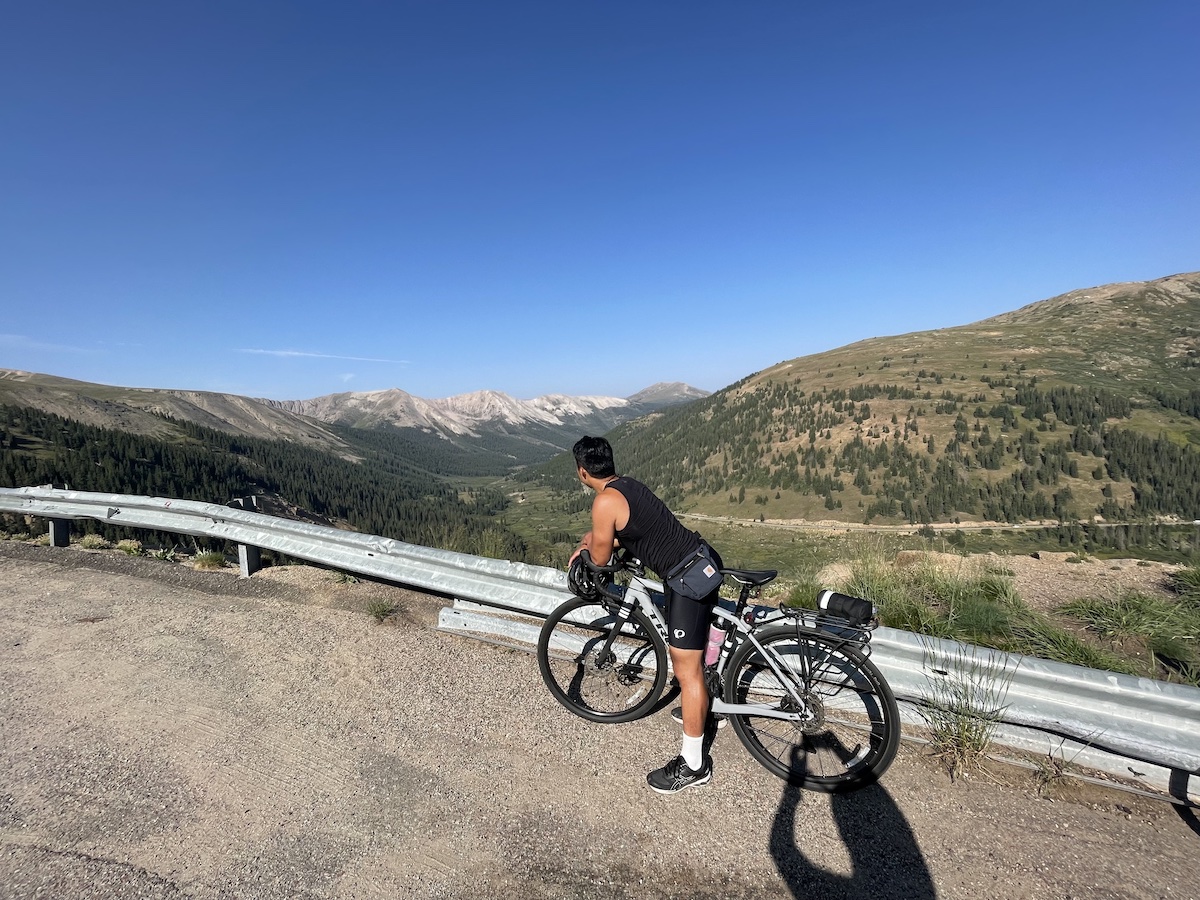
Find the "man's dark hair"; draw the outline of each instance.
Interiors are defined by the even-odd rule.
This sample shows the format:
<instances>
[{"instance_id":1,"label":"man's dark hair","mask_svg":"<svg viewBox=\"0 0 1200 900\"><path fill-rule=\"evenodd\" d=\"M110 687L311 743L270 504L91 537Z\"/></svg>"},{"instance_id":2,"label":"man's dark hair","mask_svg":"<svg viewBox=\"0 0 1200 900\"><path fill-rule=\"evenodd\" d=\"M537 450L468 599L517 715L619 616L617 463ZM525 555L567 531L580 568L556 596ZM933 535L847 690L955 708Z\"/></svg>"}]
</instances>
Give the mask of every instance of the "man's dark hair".
<instances>
[{"instance_id":1,"label":"man's dark hair","mask_svg":"<svg viewBox=\"0 0 1200 900\"><path fill-rule=\"evenodd\" d=\"M593 478L607 478L616 475L612 446L604 437L598 437L584 436L573 445L573 454L577 465L585 469Z\"/></svg>"}]
</instances>

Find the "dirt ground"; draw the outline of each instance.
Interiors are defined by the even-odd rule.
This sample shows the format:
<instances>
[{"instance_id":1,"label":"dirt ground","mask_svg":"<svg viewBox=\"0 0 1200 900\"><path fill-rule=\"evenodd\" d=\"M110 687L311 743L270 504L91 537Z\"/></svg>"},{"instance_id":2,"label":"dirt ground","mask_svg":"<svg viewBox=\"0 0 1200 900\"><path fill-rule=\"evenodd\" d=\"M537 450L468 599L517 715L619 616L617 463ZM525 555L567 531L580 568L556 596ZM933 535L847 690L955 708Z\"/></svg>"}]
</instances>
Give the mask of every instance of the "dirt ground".
<instances>
[{"instance_id":1,"label":"dirt ground","mask_svg":"<svg viewBox=\"0 0 1200 900\"><path fill-rule=\"evenodd\" d=\"M1044 552L1016 555L979 554L965 557L957 554L925 551L902 551L896 555L896 565L913 566L930 563L950 573L978 574L989 568L1011 574L1017 594L1032 607L1046 612L1077 598L1114 599L1128 592L1137 592L1160 597L1174 597L1169 585L1171 573L1180 570L1180 565L1132 559L1113 559L1081 558L1070 552ZM818 576L822 583L838 583L850 576L850 565L838 562L822 570Z\"/></svg>"},{"instance_id":2,"label":"dirt ground","mask_svg":"<svg viewBox=\"0 0 1200 900\"><path fill-rule=\"evenodd\" d=\"M121 554L0 544L0 898L227 898L493 897L500 898L1200 898L1200 824L1193 815L1139 796L1061 782L1041 797L1027 772L1004 769L952 782L917 746L906 744L880 785L834 798L790 789L752 761L728 727L717 734L713 783L669 798L648 791L643 774L677 752L679 732L665 710L627 726L592 725L567 713L544 691L532 656L435 631L441 600L369 582L340 583L332 573L304 567L270 568L249 579ZM380 626L363 611L371 598L385 598L400 611Z\"/></svg>"}]
</instances>

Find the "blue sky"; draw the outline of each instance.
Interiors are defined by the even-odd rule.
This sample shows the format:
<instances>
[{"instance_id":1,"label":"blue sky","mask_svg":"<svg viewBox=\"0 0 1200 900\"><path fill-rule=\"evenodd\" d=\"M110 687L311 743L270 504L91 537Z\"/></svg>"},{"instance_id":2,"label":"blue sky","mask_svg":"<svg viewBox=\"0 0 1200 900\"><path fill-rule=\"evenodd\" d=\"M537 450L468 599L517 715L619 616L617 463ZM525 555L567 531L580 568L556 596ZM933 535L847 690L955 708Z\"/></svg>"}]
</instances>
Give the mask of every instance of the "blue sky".
<instances>
[{"instance_id":1,"label":"blue sky","mask_svg":"<svg viewBox=\"0 0 1200 900\"><path fill-rule=\"evenodd\" d=\"M656 381L683 381L712 391L776 362L880 335L965 324L1079 287L1200 270L1200 3L1180 2L636 2L58 2L7 4L0 55L0 365L111 384L215 390L283 399L395 387L429 398L489 388L526 398L552 392L625 396Z\"/></svg>"}]
</instances>

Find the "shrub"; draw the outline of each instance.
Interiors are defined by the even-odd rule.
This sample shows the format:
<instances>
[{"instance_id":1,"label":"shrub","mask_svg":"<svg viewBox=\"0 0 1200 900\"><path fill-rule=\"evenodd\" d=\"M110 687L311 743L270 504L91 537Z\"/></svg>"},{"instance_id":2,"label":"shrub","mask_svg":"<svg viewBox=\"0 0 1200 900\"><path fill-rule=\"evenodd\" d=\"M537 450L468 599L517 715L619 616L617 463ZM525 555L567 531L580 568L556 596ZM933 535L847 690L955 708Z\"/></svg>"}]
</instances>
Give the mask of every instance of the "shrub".
<instances>
[{"instance_id":1,"label":"shrub","mask_svg":"<svg viewBox=\"0 0 1200 900\"><path fill-rule=\"evenodd\" d=\"M133 539L123 539L116 544L116 549L124 553L135 556L140 555L142 548L141 542Z\"/></svg>"},{"instance_id":2,"label":"shrub","mask_svg":"<svg viewBox=\"0 0 1200 900\"><path fill-rule=\"evenodd\" d=\"M79 541L79 545L82 549L97 550L102 550L109 549L111 545L102 535L94 533L85 534Z\"/></svg>"}]
</instances>

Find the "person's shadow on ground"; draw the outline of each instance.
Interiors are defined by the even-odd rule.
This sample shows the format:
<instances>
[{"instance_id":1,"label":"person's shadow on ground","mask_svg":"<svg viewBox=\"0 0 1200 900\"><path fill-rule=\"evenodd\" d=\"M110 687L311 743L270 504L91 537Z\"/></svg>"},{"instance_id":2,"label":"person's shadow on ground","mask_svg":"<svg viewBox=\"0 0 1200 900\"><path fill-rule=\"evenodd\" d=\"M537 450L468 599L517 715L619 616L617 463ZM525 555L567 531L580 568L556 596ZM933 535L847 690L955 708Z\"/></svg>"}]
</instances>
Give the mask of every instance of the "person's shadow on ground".
<instances>
[{"instance_id":1,"label":"person's shadow on ground","mask_svg":"<svg viewBox=\"0 0 1200 900\"><path fill-rule=\"evenodd\" d=\"M805 791L788 783L783 790L770 833L769 849L778 870L796 898L854 898L924 900L937 897L931 875L908 822L885 789L875 784L831 798L832 814L852 863L850 876L832 873L812 863L795 841L795 822Z\"/></svg>"}]
</instances>

